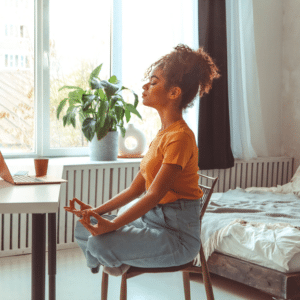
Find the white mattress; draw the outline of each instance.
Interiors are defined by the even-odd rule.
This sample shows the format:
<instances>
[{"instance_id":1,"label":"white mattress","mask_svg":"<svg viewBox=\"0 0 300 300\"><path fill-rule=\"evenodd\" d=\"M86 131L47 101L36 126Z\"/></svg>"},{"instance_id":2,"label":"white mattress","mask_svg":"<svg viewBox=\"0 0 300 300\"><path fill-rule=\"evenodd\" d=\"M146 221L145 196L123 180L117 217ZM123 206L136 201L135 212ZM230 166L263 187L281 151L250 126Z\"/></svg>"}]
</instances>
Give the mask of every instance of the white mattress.
<instances>
[{"instance_id":1,"label":"white mattress","mask_svg":"<svg viewBox=\"0 0 300 300\"><path fill-rule=\"evenodd\" d=\"M261 227L245 226L236 227L232 226L227 235L222 239L220 243L215 249L215 251L221 253L247 261L252 263L283 272L300 272L300 246L297 253L294 254L291 259L288 260L287 264L289 269L288 271L281 266L277 264L278 258L274 258L273 251L266 251L266 249L271 249L275 247L273 240L269 238L271 234L275 235L280 233L274 231L271 233L270 231L264 230ZM288 244L297 243L299 246L299 238L300 240L299 229L296 236L290 229L289 234L285 235L285 242ZM213 193L211 200L218 200L222 195L222 193ZM289 228L285 229L289 231Z\"/></svg>"}]
</instances>

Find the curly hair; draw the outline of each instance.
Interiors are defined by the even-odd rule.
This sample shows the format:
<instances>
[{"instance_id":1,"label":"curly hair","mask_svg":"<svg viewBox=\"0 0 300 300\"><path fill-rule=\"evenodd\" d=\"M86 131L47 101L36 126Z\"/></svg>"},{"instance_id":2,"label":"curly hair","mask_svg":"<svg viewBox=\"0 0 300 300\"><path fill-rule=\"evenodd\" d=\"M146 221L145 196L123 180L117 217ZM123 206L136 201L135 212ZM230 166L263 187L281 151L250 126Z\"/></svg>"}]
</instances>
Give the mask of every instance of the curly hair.
<instances>
[{"instance_id":1,"label":"curly hair","mask_svg":"<svg viewBox=\"0 0 300 300\"><path fill-rule=\"evenodd\" d=\"M173 48L176 49L164 56L150 66L147 70L144 77L145 80L150 78L152 70L157 67L162 70L166 80L165 88L168 90L170 87L177 86L181 88L182 92L182 98L178 109L182 110L193 106L193 101L199 90L199 96L201 97L206 93L207 95L212 87L213 78L214 79L220 78L219 70L209 55L201 47L197 50L193 50L186 45L180 44Z\"/></svg>"}]
</instances>

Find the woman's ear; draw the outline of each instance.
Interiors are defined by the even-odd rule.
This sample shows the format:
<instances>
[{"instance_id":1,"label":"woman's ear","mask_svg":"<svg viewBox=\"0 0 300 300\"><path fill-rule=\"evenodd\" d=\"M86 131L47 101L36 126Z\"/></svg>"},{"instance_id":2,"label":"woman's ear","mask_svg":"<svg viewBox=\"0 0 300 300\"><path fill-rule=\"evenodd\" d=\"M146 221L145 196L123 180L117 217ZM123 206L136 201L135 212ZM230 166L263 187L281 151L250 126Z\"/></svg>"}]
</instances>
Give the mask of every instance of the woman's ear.
<instances>
[{"instance_id":1,"label":"woman's ear","mask_svg":"<svg viewBox=\"0 0 300 300\"><path fill-rule=\"evenodd\" d=\"M170 90L170 98L175 99L181 97L182 93L182 91L180 87L176 86L175 87L171 87Z\"/></svg>"}]
</instances>

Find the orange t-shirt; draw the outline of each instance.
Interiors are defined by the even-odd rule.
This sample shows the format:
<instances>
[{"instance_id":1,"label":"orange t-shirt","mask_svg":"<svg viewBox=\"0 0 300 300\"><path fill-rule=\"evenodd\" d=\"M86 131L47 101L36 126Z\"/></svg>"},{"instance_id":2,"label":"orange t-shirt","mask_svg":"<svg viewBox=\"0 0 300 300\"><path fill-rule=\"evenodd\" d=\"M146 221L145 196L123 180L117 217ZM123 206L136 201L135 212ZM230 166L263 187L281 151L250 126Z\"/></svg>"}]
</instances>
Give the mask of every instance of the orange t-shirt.
<instances>
[{"instance_id":1,"label":"orange t-shirt","mask_svg":"<svg viewBox=\"0 0 300 300\"><path fill-rule=\"evenodd\" d=\"M198 185L199 176L197 172L199 171L198 162L198 149L193 131L188 126L184 120L180 120L175 122L163 131L159 131L154 139L150 144L149 150L145 155L140 164L140 170L146 182L146 190L148 190L152 183L162 164L176 164L181 166L183 170L180 177L175 181L173 186L159 203L160 204L170 203L182 198L193 200L199 199L203 196L203 192Z\"/></svg>"}]
</instances>

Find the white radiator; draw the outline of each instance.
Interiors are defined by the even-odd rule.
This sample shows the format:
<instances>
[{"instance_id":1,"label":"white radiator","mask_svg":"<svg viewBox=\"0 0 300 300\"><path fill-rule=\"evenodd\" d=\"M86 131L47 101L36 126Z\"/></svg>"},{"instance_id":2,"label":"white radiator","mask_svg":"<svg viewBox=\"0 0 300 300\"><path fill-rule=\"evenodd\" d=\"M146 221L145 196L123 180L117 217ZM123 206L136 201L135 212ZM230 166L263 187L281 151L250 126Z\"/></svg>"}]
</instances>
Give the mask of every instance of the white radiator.
<instances>
[{"instance_id":1,"label":"white radiator","mask_svg":"<svg viewBox=\"0 0 300 300\"><path fill-rule=\"evenodd\" d=\"M63 178L67 179L69 183L63 185L60 194L60 204L57 216L57 237L58 249L77 247L77 245L74 241L74 228L77 217L65 211L63 207L69 205L69 201L75 197L92 206L96 207L107 201L129 186L135 177L139 170L140 161L128 163L107 163L100 165L93 164L72 166L64 166ZM234 167L224 170L205 170L201 171L202 174L214 177L220 177L214 191L217 192L225 192L230 189L238 187L245 188L252 186L263 187L268 187L282 185L290 181L293 173L293 158L281 157L277 158L259 158L248 161L236 160ZM1 239L0 252L0 256L8 256L29 253L31 252L31 214L2 214L0 224L0 235ZM211 184L206 180L201 178L199 183L206 185ZM118 212L113 210L112 215Z\"/></svg>"}]
</instances>

